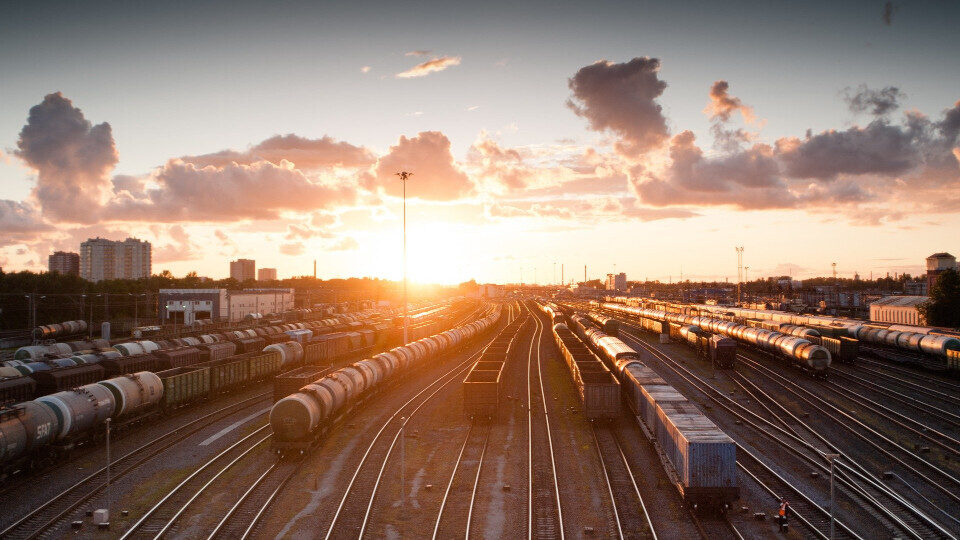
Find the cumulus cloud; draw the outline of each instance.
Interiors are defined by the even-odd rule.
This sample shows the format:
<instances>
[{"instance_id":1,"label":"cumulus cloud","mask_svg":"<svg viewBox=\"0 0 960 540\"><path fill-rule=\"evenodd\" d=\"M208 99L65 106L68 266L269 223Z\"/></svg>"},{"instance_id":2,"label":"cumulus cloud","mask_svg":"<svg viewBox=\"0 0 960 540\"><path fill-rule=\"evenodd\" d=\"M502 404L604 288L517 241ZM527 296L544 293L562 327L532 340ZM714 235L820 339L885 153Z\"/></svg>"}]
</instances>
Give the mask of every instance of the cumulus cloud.
<instances>
[{"instance_id":1,"label":"cumulus cloud","mask_svg":"<svg viewBox=\"0 0 960 540\"><path fill-rule=\"evenodd\" d=\"M778 155L785 165L787 173L793 177L825 180L834 178L840 174L865 174L894 175L902 174L918 165L921 155L913 135L908 131L878 119L862 128L855 126L843 131L829 130L814 135L810 134L804 139L793 137L781 138L776 143Z\"/></svg>"},{"instance_id":2,"label":"cumulus cloud","mask_svg":"<svg viewBox=\"0 0 960 540\"><path fill-rule=\"evenodd\" d=\"M662 144L667 138L669 133L661 105L656 101L667 87L667 83L659 79L660 62L657 58L640 57L624 63L600 61L580 69L569 81L569 87L573 93L573 98L568 101L568 105L576 114L587 119L591 128L597 131L609 131L621 138L616 144L617 151L629 157L635 157Z\"/></svg>"},{"instance_id":3,"label":"cumulus cloud","mask_svg":"<svg viewBox=\"0 0 960 540\"><path fill-rule=\"evenodd\" d=\"M897 87L889 86L879 89L872 89L863 84L855 89L847 88L843 94L850 110L856 114L868 112L876 116L882 116L894 111L900 106L899 100L906 96Z\"/></svg>"},{"instance_id":4,"label":"cumulus cloud","mask_svg":"<svg viewBox=\"0 0 960 540\"><path fill-rule=\"evenodd\" d=\"M208 165L223 167L233 163L247 165L266 160L276 165L281 165L284 160L293 163L297 168L311 170L332 167L357 168L370 166L375 160L375 156L368 149L345 142L336 140L328 136L317 139L310 139L291 134L271 137L253 146L245 152L226 150L209 154L181 157L182 161L203 167Z\"/></svg>"},{"instance_id":5,"label":"cumulus cloud","mask_svg":"<svg viewBox=\"0 0 960 540\"><path fill-rule=\"evenodd\" d=\"M110 125L106 123L94 125L84 117L83 112L59 92L46 95L42 102L30 109L27 122L20 132L15 154L37 171L37 184L33 192L45 216L63 221L78 223L93 223L98 219L98 211L108 195L111 186L108 174L118 161Z\"/></svg>"},{"instance_id":6,"label":"cumulus cloud","mask_svg":"<svg viewBox=\"0 0 960 540\"><path fill-rule=\"evenodd\" d=\"M524 163L523 157L517 149L504 148L483 133L471 147L471 159L479 168L479 174L500 184L509 189L517 190L526 188L536 172Z\"/></svg>"},{"instance_id":7,"label":"cumulus cloud","mask_svg":"<svg viewBox=\"0 0 960 540\"><path fill-rule=\"evenodd\" d=\"M426 76L431 73L443 71L454 66L460 65L461 61L461 57L457 56L439 56L423 62L414 66L407 70L396 74L397 78L414 78Z\"/></svg>"},{"instance_id":8,"label":"cumulus cloud","mask_svg":"<svg viewBox=\"0 0 960 540\"><path fill-rule=\"evenodd\" d=\"M729 83L724 80L719 80L714 82L709 93L710 101L704 111L712 120L718 120L726 123L734 112L740 112L745 122L752 123L755 119L752 107L743 104L740 99L729 94Z\"/></svg>"},{"instance_id":9,"label":"cumulus cloud","mask_svg":"<svg viewBox=\"0 0 960 540\"><path fill-rule=\"evenodd\" d=\"M673 137L670 146L670 165L661 171L653 171L639 166L631 170L630 183L642 202L656 206L665 206L687 204L722 205L733 205L745 209L783 208L793 206L795 198L781 177L773 149L769 145L757 144L750 148L713 157L706 156L696 144L694 134L687 130Z\"/></svg>"},{"instance_id":10,"label":"cumulus cloud","mask_svg":"<svg viewBox=\"0 0 960 540\"><path fill-rule=\"evenodd\" d=\"M191 221L228 221L275 218L281 210L308 211L352 202L356 194L352 187L335 187L313 182L300 171L287 164L280 166L264 161L243 165L234 162L221 167L211 165L204 167L177 159L170 161L152 176L151 180L157 187L148 189L145 198L121 200L109 208L115 218L164 222Z\"/></svg>"},{"instance_id":11,"label":"cumulus cloud","mask_svg":"<svg viewBox=\"0 0 960 540\"><path fill-rule=\"evenodd\" d=\"M451 153L451 143L443 133L434 131L425 131L412 138L401 136L397 144L392 146L387 154L381 157L376 166L373 175L365 177L365 184L371 188L378 186L388 194L401 197L402 191L401 182L395 174L400 171L408 171L415 174L407 181L407 196L434 201L452 200L470 194L473 189L473 184L466 174L458 166Z\"/></svg>"}]
</instances>

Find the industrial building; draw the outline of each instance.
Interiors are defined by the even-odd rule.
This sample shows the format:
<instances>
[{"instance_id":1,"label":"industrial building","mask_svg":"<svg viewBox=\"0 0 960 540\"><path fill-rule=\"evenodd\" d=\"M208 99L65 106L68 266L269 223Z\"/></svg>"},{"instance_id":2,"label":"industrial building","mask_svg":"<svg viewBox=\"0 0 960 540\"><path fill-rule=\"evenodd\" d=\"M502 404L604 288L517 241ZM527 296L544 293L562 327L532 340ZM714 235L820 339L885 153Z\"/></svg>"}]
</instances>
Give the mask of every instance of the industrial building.
<instances>
[{"instance_id":1,"label":"industrial building","mask_svg":"<svg viewBox=\"0 0 960 540\"><path fill-rule=\"evenodd\" d=\"M886 296L870 304L870 320L874 322L882 322L913 325L924 325L925 322L918 309L919 305L929 300L927 296Z\"/></svg>"},{"instance_id":2,"label":"industrial building","mask_svg":"<svg viewBox=\"0 0 960 540\"><path fill-rule=\"evenodd\" d=\"M257 281L270 281L277 280L277 272L276 268L260 268L257 272Z\"/></svg>"},{"instance_id":3,"label":"industrial building","mask_svg":"<svg viewBox=\"0 0 960 540\"><path fill-rule=\"evenodd\" d=\"M240 259L230 262L230 277L240 282L243 282L256 279L256 265L254 260L250 259Z\"/></svg>"},{"instance_id":4,"label":"industrial building","mask_svg":"<svg viewBox=\"0 0 960 540\"><path fill-rule=\"evenodd\" d=\"M622 291L626 291L627 287L627 279L625 273L613 274L607 274L607 277L605 287L607 290Z\"/></svg>"},{"instance_id":5,"label":"industrial building","mask_svg":"<svg viewBox=\"0 0 960 540\"><path fill-rule=\"evenodd\" d=\"M927 291L932 290L938 276L947 270L957 270L957 262L955 257L949 253L944 252L940 252L927 257L926 261L927 271Z\"/></svg>"},{"instance_id":6,"label":"industrial building","mask_svg":"<svg viewBox=\"0 0 960 540\"><path fill-rule=\"evenodd\" d=\"M56 251L48 257L48 271L52 273L59 273L65 275L80 275L80 254L73 252Z\"/></svg>"},{"instance_id":7,"label":"industrial building","mask_svg":"<svg viewBox=\"0 0 960 540\"><path fill-rule=\"evenodd\" d=\"M113 241L97 237L81 243L80 252L80 275L85 279L96 282L113 279L138 279L150 277L151 273L151 243L130 237L123 241Z\"/></svg>"},{"instance_id":8,"label":"industrial building","mask_svg":"<svg viewBox=\"0 0 960 540\"><path fill-rule=\"evenodd\" d=\"M158 300L161 321L165 323L174 322L189 324L196 319L210 319L216 322L225 321L239 321L252 314L268 314L291 310L294 308L294 290L286 288L274 289L248 289L236 291L225 289L160 289Z\"/></svg>"}]
</instances>

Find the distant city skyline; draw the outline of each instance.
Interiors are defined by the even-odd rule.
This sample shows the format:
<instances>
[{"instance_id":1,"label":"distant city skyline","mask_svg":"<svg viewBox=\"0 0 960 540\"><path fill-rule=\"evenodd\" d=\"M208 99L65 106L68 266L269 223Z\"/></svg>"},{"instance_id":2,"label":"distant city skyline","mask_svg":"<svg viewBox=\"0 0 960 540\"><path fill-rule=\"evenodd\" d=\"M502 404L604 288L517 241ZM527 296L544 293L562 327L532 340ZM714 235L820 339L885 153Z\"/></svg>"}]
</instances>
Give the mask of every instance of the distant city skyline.
<instances>
[{"instance_id":1,"label":"distant city skyline","mask_svg":"<svg viewBox=\"0 0 960 540\"><path fill-rule=\"evenodd\" d=\"M743 246L750 276L832 276L832 262L843 277L925 272L924 259L934 252L960 252L960 68L957 3L917 2L886 9L883 1L835 3L553 3L285 4L282 9L252 2L183 4L22 3L6 6L0 35L0 267L43 271L54 251L76 251L86 238L141 238L153 244L153 271L228 277L227 262L240 257L268 261L280 278L312 274L315 259L319 278L363 276L397 279L401 276L401 188L393 172L409 169L407 220L411 281L453 284L472 279L483 282L551 282L554 262L578 280L623 272L632 280L736 280L736 246Z\"/></svg>"}]
</instances>

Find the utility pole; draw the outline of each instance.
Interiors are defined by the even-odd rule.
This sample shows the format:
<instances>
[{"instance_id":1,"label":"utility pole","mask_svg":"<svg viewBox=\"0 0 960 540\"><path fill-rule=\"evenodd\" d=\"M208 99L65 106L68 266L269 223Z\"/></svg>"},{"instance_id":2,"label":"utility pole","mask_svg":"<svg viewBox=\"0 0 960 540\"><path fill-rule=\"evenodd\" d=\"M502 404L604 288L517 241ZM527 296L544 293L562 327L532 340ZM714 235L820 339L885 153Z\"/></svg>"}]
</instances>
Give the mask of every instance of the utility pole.
<instances>
[{"instance_id":1,"label":"utility pole","mask_svg":"<svg viewBox=\"0 0 960 540\"><path fill-rule=\"evenodd\" d=\"M743 267L742 263L743 251L744 250L743 246L736 246L735 248L737 255L738 272L737 285L737 303L739 304L741 301L741 283L743 280Z\"/></svg>"},{"instance_id":2,"label":"utility pole","mask_svg":"<svg viewBox=\"0 0 960 540\"><path fill-rule=\"evenodd\" d=\"M584 282L587 282L587 265L584 265Z\"/></svg>"},{"instance_id":3,"label":"utility pole","mask_svg":"<svg viewBox=\"0 0 960 540\"><path fill-rule=\"evenodd\" d=\"M834 526L835 518L834 513L835 502L834 495L834 475L835 461L841 456L837 454L830 453L823 456L830 462L830 526L829 539L834 540Z\"/></svg>"},{"instance_id":4,"label":"utility pole","mask_svg":"<svg viewBox=\"0 0 960 540\"><path fill-rule=\"evenodd\" d=\"M565 284L564 283L564 266L562 262L561 264L561 285Z\"/></svg>"},{"instance_id":5,"label":"utility pole","mask_svg":"<svg viewBox=\"0 0 960 540\"><path fill-rule=\"evenodd\" d=\"M403 341L405 346L408 342L408 328L409 324L408 313L408 291L407 268L406 212L405 188L407 179L414 174L406 171L402 171L394 174L401 178L403 194L403 292L404 314L404 328Z\"/></svg>"}]
</instances>

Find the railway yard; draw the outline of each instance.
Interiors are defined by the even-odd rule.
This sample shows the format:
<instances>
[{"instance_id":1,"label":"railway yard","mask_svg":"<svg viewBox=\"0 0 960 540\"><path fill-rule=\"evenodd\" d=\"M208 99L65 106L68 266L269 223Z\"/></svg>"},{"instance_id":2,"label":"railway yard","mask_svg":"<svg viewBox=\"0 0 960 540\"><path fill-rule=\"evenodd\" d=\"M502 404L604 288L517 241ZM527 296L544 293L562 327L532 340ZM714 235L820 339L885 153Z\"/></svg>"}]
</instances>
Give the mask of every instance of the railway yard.
<instances>
[{"instance_id":1,"label":"railway yard","mask_svg":"<svg viewBox=\"0 0 960 540\"><path fill-rule=\"evenodd\" d=\"M51 344L22 353L1 380L23 403L6 407L0 428L4 477L0 484L0 537L181 538L761 538L958 538L960 529L960 377L889 361L883 335L857 327L849 339L827 321L780 321L759 312L739 314L650 303L565 301L522 298L500 302L456 301L414 309L406 345L392 312L302 316L302 322L201 334L196 337L108 344L52 359ZM948 336L915 337L905 330L901 338L919 355L957 354ZM782 499L789 501L789 530L781 530L776 516ZM110 509L107 526L95 525L97 509ZM230 342L230 355L215 355ZM831 532L831 489L835 521Z\"/></svg>"}]
</instances>

